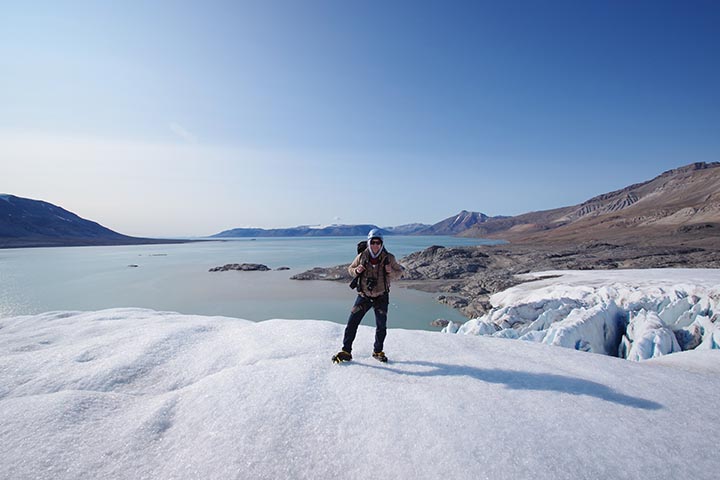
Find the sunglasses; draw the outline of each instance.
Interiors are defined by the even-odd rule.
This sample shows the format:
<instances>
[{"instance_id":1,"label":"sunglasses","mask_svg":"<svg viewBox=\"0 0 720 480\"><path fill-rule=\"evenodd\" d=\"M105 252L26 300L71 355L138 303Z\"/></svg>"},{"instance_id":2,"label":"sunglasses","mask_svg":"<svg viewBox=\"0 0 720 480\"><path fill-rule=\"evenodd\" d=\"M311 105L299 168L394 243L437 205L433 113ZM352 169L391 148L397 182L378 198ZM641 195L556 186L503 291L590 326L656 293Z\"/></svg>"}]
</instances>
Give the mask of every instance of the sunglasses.
<instances>
[{"instance_id":1,"label":"sunglasses","mask_svg":"<svg viewBox=\"0 0 720 480\"><path fill-rule=\"evenodd\" d=\"M382 241L378 240L371 240L370 243L372 245L382 245Z\"/></svg>"}]
</instances>

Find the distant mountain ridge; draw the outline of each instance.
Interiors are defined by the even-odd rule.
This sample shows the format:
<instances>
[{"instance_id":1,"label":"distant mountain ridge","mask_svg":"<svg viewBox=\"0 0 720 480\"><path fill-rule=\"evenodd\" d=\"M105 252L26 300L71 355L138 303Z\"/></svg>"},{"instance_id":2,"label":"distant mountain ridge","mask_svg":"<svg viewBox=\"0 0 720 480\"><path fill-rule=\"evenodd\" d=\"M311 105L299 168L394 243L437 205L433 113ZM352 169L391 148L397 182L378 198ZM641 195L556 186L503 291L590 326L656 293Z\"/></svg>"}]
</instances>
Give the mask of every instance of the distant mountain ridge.
<instances>
[{"instance_id":1,"label":"distant mountain ridge","mask_svg":"<svg viewBox=\"0 0 720 480\"><path fill-rule=\"evenodd\" d=\"M669 170L650 180L597 196L577 205L542 211L525 213L514 217L494 218L461 232L461 236L495 238L501 238L515 242L578 242L599 240L622 242L700 242L720 245L720 162L707 163L694 163L675 169Z\"/></svg>"},{"instance_id":2,"label":"distant mountain ridge","mask_svg":"<svg viewBox=\"0 0 720 480\"><path fill-rule=\"evenodd\" d=\"M84 219L75 214L48 202L29 199L7 194L0 194L0 248L63 246L122 245L157 243L176 243L180 241L172 240L148 239L127 236L109 229L95 222Z\"/></svg>"},{"instance_id":3,"label":"distant mountain ridge","mask_svg":"<svg viewBox=\"0 0 720 480\"><path fill-rule=\"evenodd\" d=\"M366 236L371 229L380 228L375 225L369 224L362 224L358 225L332 225L324 227L300 226L296 227L273 229L249 228L238 228L227 230L211 236L210 238L239 238L262 237L312 237L335 236ZM394 233L385 229L380 229L383 235L391 235Z\"/></svg>"},{"instance_id":4,"label":"distant mountain ridge","mask_svg":"<svg viewBox=\"0 0 720 480\"><path fill-rule=\"evenodd\" d=\"M453 235L501 239L516 243L576 243L599 241L627 243L657 243L720 247L720 162L694 163L664 172L653 179L594 197L578 205L527 213L511 217L499 216L491 217L479 212L463 211L433 225L414 223L393 227L380 228L384 235ZM179 243L184 241L138 238L124 235L47 202L0 193L0 248L16 247ZM304 226L277 229L237 228L215 234L210 238L365 236L371 229L380 227L373 224L356 225Z\"/></svg>"},{"instance_id":5,"label":"distant mountain ridge","mask_svg":"<svg viewBox=\"0 0 720 480\"><path fill-rule=\"evenodd\" d=\"M365 236L370 229L377 228L385 235L445 235L454 236L486 221L491 218L482 213L463 210L458 214L441 221L433 225L418 223L413 223L392 227L379 227L372 224L350 225L333 225L326 227L317 227L303 226L277 229L239 228L228 230L212 236L211 238L254 237L286 237L309 236Z\"/></svg>"},{"instance_id":6,"label":"distant mountain ridge","mask_svg":"<svg viewBox=\"0 0 720 480\"><path fill-rule=\"evenodd\" d=\"M383 229L397 235L413 235L418 233L432 226L427 224L417 223L408 224L392 227L383 227Z\"/></svg>"},{"instance_id":7,"label":"distant mountain ridge","mask_svg":"<svg viewBox=\"0 0 720 480\"><path fill-rule=\"evenodd\" d=\"M391 227L379 227L373 224L339 225L331 225L323 227L311 226L302 226L273 229L251 228L238 228L227 230L211 236L210 238L240 238L263 237L311 237L334 236L366 236L369 231L373 229L379 229L383 235L417 235L431 227L430 225L419 223L412 223L403 225Z\"/></svg>"},{"instance_id":8,"label":"distant mountain ridge","mask_svg":"<svg viewBox=\"0 0 720 480\"><path fill-rule=\"evenodd\" d=\"M470 212L463 209L459 214L455 215L435 224L417 232L418 235L456 235L466 231L480 224L487 222L491 217L479 212Z\"/></svg>"}]
</instances>

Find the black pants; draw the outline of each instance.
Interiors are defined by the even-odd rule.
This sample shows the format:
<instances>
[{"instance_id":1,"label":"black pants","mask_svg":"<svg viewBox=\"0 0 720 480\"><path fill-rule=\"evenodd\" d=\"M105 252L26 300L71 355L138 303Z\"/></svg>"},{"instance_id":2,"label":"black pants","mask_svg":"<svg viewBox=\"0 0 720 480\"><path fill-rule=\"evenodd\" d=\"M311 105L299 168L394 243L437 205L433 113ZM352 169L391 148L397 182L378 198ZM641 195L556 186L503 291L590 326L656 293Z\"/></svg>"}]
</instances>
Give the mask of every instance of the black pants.
<instances>
[{"instance_id":1,"label":"black pants","mask_svg":"<svg viewBox=\"0 0 720 480\"><path fill-rule=\"evenodd\" d=\"M389 296L387 293L375 298L365 297L358 295L350 314L344 334L343 345L343 350L349 353L351 353L354 340L359 326L366 313L372 308L374 309L376 325L374 352L379 352L383 351L383 346L386 335L387 323L387 316L389 301Z\"/></svg>"}]
</instances>

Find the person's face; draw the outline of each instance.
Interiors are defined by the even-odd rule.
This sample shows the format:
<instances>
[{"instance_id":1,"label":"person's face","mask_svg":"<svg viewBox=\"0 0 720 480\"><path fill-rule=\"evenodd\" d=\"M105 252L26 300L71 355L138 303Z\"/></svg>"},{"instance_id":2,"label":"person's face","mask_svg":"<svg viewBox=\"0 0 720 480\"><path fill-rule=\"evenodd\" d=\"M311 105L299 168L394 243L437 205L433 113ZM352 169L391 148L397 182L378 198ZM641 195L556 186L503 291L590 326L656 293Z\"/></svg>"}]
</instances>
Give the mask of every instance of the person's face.
<instances>
[{"instance_id":1,"label":"person's face","mask_svg":"<svg viewBox=\"0 0 720 480\"><path fill-rule=\"evenodd\" d=\"M372 239L370 242L370 247L373 253L373 254L377 254L380 250L382 247L382 241L378 239Z\"/></svg>"}]
</instances>

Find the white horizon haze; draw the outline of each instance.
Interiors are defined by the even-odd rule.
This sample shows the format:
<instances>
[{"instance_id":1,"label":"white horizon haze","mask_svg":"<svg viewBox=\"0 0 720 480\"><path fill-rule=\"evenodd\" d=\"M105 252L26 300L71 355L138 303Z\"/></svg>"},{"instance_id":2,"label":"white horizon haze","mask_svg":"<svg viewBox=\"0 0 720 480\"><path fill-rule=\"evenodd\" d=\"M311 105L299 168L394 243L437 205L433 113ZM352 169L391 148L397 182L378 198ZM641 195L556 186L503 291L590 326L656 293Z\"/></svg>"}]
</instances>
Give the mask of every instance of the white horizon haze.
<instances>
[{"instance_id":1,"label":"white horizon haze","mask_svg":"<svg viewBox=\"0 0 720 480\"><path fill-rule=\"evenodd\" d=\"M465 210L490 215L516 215L530 211L566 206L633 183L649 180L669 168L655 169L644 178L606 179L604 189L582 196L583 182L589 179L583 171L537 171L535 177L570 186L564 194L543 196L543 205L527 203L509 186L518 178L508 172L496 183L478 190L473 185L482 183L483 170L456 177L455 171L430 175L426 166L406 170L407 161L396 164L384 163L382 159L364 160L361 155L255 149L226 146L207 146L187 141L156 142L94 138L83 136L0 130L0 165L2 169L4 193L51 203L120 233L139 237L204 237L235 228L287 228L301 225L374 224L383 227L417 223L434 224ZM372 188L364 177L367 171L381 172ZM435 185L441 177L453 197L441 192L426 194L444 188ZM194 138L192 134L175 125L178 137ZM318 170L337 181L329 181L314 175ZM568 197L565 203L550 203L554 197ZM533 187L545 191L548 184L536 183Z\"/></svg>"}]
</instances>

